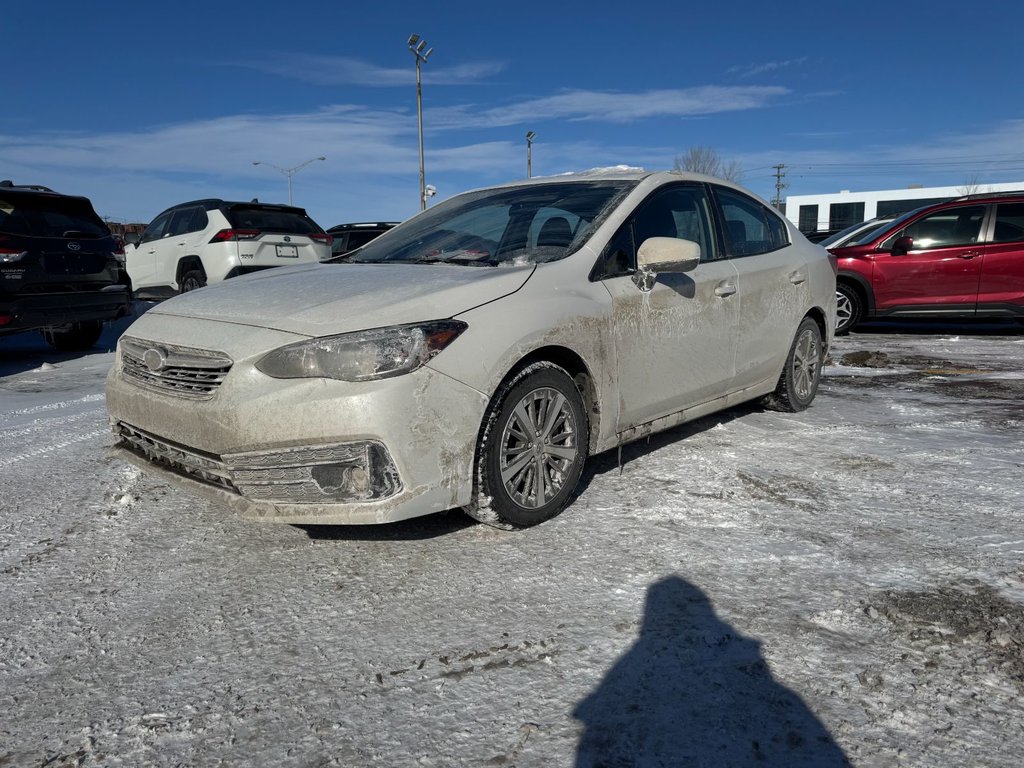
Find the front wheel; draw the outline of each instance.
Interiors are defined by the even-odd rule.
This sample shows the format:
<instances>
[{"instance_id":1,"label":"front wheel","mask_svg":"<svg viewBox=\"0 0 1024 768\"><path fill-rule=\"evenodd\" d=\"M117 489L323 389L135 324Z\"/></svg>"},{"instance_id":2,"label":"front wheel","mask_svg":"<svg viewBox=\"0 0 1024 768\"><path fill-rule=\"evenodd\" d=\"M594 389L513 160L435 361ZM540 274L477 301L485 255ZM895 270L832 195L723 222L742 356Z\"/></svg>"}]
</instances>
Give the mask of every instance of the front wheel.
<instances>
[{"instance_id":1,"label":"front wheel","mask_svg":"<svg viewBox=\"0 0 1024 768\"><path fill-rule=\"evenodd\" d=\"M563 510L577 485L586 459L588 447L588 423L582 397L573 380L565 370L551 363L539 362L525 368L504 385L495 396L478 445L477 458L477 485L473 507L468 512L477 519L507 527L525 527L535 525L553 517Z\"/></svg>"},{"instance_id":2,"label":"front wheel","mask_svg":"<svg viewBox=\"0 0 1024 768\"><path fill-rule=\"evenodd\" d=\"M57 351L64 352L83 351L92 348L98 340L102 332L102 321L84 321L71 324L71 326L60 330L47 329L42 332L45 340Z\"/></svg>"},{"instance_id":3,"label":"front wheel","mask_svg":"<svg viewBox=\"0 0 1024 768\"><path fill-rule=\"evenodd\" d=\"M847 283L838 283L836 289L837 315L836 334L842 334L848 332L863 319L863 302L857 290Z\"/></svg>"},{"instance_id":4,"label":"front wheel","mask_svg":"<svg viewBox=\"0 0 1024 768\"><path fill-rule=\"evenodd\" d=\"M814 399L818 388L823 360L823 349L821 332L817 323L812 318L804 318L800 324L792 344L775 391L764 399L765 406L773 410L789 412L797 412L806 409Z\"/></svg>"}]
</instances>

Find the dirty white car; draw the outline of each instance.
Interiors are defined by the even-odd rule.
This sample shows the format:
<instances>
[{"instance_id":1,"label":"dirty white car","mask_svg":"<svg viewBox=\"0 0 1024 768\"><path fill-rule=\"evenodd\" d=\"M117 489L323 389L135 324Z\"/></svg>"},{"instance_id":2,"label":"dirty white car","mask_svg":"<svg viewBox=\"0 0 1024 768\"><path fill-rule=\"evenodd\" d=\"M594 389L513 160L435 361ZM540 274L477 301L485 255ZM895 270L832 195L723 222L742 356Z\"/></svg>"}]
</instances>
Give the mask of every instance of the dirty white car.
<instances>
[{"instance_id":1,"label":"dirty white car","mask_svg":"<svg viewBox=\"0 0 1024 768\"><path fill-rule=\"evenodd\" d=\"M460 507L478 519L505 526L530 526L556 515L570 502L587 456L755 397L780 410L799 411L812 402L835 323L835 270L824 250L809 244L767 204L732 183L679 173L604 172L521 182L459 195L403 223L339 263L299 266L248 276L169 300L137 319L121 339L105 395L120 455L189 488L223 500L249 518L292 523L380 523Z\"/></svg>"}]
</instances>

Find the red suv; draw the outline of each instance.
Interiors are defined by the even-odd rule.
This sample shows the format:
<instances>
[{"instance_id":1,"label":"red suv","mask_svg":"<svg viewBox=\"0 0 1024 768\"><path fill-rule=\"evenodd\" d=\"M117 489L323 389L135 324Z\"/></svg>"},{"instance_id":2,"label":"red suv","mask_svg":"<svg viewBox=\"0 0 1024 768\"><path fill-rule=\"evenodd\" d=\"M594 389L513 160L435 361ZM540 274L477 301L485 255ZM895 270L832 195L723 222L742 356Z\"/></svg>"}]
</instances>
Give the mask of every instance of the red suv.
<instances>
[{"instance_id":1,"label":"red suv","mask_svg":"<svg viewBox=\"0 0 1024 768\"><path fill-rule=\"evenodd\" d=\"M837 295L837 333L847 332L864 319L884 317L959 318L1015 318L1024 323L1024 191L970 196L919 208L868 232L843 246L830 250L838 258Z\"/></svg>"}]
</instances>

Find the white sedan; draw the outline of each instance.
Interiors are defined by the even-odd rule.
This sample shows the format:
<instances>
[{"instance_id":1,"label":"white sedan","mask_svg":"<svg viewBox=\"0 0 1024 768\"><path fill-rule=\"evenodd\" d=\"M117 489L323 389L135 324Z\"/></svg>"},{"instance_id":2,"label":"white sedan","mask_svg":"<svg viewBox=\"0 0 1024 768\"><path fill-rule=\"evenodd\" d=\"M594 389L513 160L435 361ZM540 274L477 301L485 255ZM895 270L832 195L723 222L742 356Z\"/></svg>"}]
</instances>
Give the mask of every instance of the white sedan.
<instances>
[{"instance_id":1,"label":"white sedan","mask_svg":"<svg viewBox=\"0 0 1024 768\"><path fill-rule=\"evenodd\" d=\"M460 507L479 520L506 527L533 525L555 516L570 502L588 456L744 401L761 398L768 407L797 412L812 403L835 322L835 264L764 201L725 180L680 173L598 172L517 183L465 193L423 212L338 262L279 269L235 279L165 301L137 320L121 339L105 393L119 455L196 492L214 496L251 519L308 524L381 523Z\"/></svg>"}]
</instances>

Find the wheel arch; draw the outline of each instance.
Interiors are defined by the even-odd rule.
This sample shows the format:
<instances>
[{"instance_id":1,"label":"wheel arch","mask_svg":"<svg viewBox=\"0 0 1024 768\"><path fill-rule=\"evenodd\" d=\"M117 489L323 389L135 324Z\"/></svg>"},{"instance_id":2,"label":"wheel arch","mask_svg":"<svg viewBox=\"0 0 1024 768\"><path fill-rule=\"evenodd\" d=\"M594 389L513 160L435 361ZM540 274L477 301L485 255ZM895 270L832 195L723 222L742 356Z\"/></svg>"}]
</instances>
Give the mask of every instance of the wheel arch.
<instances>
[{"instance_id":1,"label":"wheel arch","mask_svg":"<svg viewBox=\"0 0 1024 768\"><path fill-rule=\"evenodd\" d=\"M850 286L857 290L863 301L864 310L866 315L874 313L875 303L872 289L869 280L859 273L840 271L837 276L837 284L845 284Z\"/></svg>"},{"instance_id":2,"label":"wheel arch","mask_svg":"<svg viewBox=\"0 0 1024 768\"><path fill-rule=\"evenodd\" d=\"M180 258L177 265L175 279L176 284L180 287L183 276L189 271L196 269L202 272L206 279L207 273L200 257L196 255L185 256Z\"/></svg>"},{"instance_id":3,"label":"wheel arch","mask_svg":"<svg viewBox=\"0 0 1024 768\"><path fill-rule=\"evenodd\" d=\"M488 416L494 398L509 381L530 365L540 362L547 362L559 366L567 372L581 394L588 422L588 455L594 452L600 429L601 409L593 373L583 358L573 350L563 345L547 345L533 350L516 361L503 376L495 389L479 429L478 440L486 427Z\"/></svg>"}]
</instances>

